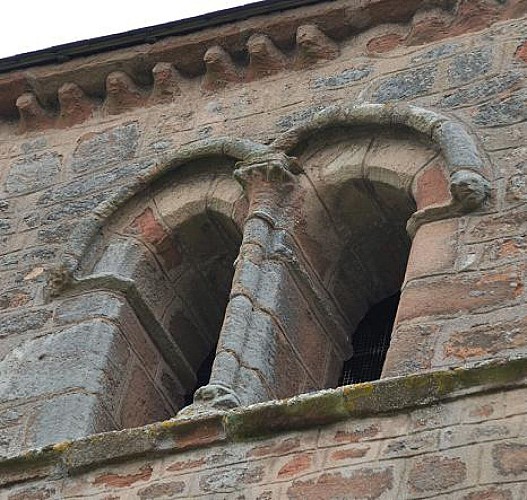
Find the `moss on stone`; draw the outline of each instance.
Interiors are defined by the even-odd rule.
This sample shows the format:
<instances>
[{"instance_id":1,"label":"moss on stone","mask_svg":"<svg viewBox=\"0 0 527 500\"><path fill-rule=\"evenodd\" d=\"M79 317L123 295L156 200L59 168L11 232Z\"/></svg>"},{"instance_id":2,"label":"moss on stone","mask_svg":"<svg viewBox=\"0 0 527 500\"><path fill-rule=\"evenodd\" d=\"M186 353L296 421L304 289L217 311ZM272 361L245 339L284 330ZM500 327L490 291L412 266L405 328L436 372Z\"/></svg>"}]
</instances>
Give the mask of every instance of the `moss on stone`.
<instances>
[{"instance_id":1,"label":"moss on stone","mask_svg":"<svg viewBox=\"0 0 527 500\"><path fill-rule=\"evenodd\" d=\"M446 400L455 397L466 397L491 390L495 391L504 390L527 383L527 357L513 360L490 361L475 367L450 369L376 381L307 394L284 400L272 401L230 411L202 415L192 418L173 419L139 428L99 434L73 441L66 441L8 459L0 460L0 484L7 484L19 477L22 470L29 477L42 477L62 471L69 474L109 462L120 461L140 456L155 456L169 452L174 453L193 447L204 447L227 441L242 441L265 438L280 432L316 427L352 417L357 418L384 413L393 413Z\"/></svg>"}]
</instances>

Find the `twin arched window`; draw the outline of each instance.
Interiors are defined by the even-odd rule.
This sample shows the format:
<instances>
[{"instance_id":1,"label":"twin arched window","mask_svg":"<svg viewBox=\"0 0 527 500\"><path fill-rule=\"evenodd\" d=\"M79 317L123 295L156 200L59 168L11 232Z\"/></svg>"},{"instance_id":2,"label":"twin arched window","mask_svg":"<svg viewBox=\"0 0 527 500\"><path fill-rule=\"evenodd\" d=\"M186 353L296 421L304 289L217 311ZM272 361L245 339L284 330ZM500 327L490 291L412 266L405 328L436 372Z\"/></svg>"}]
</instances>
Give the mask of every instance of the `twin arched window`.
<instances>
[{"instance_id":1,"label":"twin arched window","mask_svg":"<svg viewBox=\"0 0 527 500\"><path fill-rule=\"evenodd\" d=\"M404 289L409 280L420 278L412 261L421 257L411 256L410 271L405 277L411 245L406 223L432 206L432 220L453 203L446 168L437 150L423 143L402 126L395 132L383 129L327 127L321 132L288 151L299 159L297 164L281 153L260 150L236 167L232 158L246 143L240 142L209 148L152 184L119 209L90 248L77 271L79 291L98 288L125 298L127 319L118 318L120 334L126 339L133 355L123 374L138 374L117 397L121 402L112 409L117 426L126 427L173 415L192 401L194 411L203 406L227 408L380 377L385 356L388 360L383 375L397 375L406 365L398 360L400 350L387 349L395 320L394 343L404 315L396 315L399 292L402 309L409 309ZM145 400L136 408L160 407L158 412L135 412L132 422L117 413L133 398ZM137 380L141 380L143 389L137 392Z\"/></svg>"}]
</instances>

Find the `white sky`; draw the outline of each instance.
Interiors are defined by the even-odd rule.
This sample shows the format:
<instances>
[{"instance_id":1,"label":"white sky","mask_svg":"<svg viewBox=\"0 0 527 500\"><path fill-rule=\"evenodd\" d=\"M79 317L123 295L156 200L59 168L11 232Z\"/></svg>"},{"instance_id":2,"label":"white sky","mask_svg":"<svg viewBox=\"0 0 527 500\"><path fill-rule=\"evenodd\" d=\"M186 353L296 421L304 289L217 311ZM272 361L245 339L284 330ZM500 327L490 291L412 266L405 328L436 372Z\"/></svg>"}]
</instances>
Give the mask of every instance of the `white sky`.
<instances>
[{"instance_id":1,"label":"white sky","mask_svg":"<svg viewBox=\"0 0 527 500\"><path fill-rule=\"evenodd\" d=\"M19 5L16 1L7 3L3 6L0 24L0 58L62 44L130 30L196 16L205 13L254 2L255 0L98 0L22 0Z\"/></svg>"}]
</instances>

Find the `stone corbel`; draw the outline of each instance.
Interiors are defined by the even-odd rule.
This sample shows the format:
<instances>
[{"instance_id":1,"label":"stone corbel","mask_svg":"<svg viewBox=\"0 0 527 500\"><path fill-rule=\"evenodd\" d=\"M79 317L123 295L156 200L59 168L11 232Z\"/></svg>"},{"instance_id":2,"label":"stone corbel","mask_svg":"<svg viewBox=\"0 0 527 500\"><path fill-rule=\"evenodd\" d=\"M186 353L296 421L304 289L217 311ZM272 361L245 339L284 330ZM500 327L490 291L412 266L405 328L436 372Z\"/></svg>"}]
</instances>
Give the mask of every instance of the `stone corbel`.
<instances>
[{"instance_id":1,"label":"stone corbel","mask_svg":"<svg viewBox=\"0 0 527 500\"><path fill-rule=\"evenodd\" d=\"M424 224L444 219L463 215L474 211L483 206L490 196L491 189L489 181L480 174L471 170L465 169L454 171L450 176L450 192L452 196L451 202L444 205L428 207L417 211L411 216L407 223L407 233L413 238L419 228Z\"/></svg>"}]
</instances>

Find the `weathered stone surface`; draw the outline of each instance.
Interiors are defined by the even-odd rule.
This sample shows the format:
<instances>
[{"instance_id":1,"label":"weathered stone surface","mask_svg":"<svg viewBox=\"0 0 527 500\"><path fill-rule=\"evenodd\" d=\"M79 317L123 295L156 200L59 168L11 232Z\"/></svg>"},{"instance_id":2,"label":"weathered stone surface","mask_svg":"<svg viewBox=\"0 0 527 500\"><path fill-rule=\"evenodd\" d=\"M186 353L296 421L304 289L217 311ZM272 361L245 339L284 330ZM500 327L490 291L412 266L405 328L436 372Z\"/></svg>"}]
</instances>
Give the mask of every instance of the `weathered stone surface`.
<instances>
[{"instance_id":1,"label":"weathered stone surface","mask_svg":"<svg viewBox=\"0 0 527 500\"><path fill-rule=\"evenodd\" d=\"M520 91L519 93L504 97L503 99L496 99L485 104L478 106L476 114L474 118L475 123L482 126L502 126L517 123L525 120L527 116L526 96L525 92Z\"/></svg>"},{"instance_id":2,"label":"weathered stone surface","mask_svg":"<svg viewBox=\"0 0 527 500\"><path fill-rule=\"evenodd\" d=\"M423 225L417 232L413 241L406 272L405 283L416 278L421 278L435 274L445 273L454 271L454 267L456 254L456 245L458 225L458 221L454 219Z\"/></svg>"},{"instance_id":3,"label":"weathered stone surface","mask_svg":"<svg viewBox=\"0 0 527 500\"><path fill-rule=\"evenodd\" d=\"M19 127L21 132L43 129L47 128L52 124L53 120L49 113L43 108L36 96L32 93L23 93L16 101L16 106L18 110L20 118Z\"/></svg>"},{"instance_id":4,"label":"weathered stone surface","mask_svg":"<svg viewBox=\"0 0 527 500\"><path fill-rule=\"evenodd\" d=\"M156 104L164 103L168 103L181 94L179 83L180 78L175 68L169 63L158 63L153 67L152 72L154 79L154 86L150 97L150 101Z\"/></svg>"},{"instance_id":5,"label":"weathered stone surface","mask_svg":"<svg viewBox=\"0 0 527 500\"><path fill-rule=\"evenodd\" d=\"M88 134L80 138L72 157L71 168L76 172L92 171L106 166L112 164L118 163L133 158L137 150L140 133L137 122L132 122L95 134Z\"/></svg>"},{"instance_id":6,"label":"weathered stone surface","mask_svg":"<svg viewBox=\"0 0 527 500\"><path fill-rule=\"evenodd\" d=\"M527 445L523 443L506 442L501 444L497 444L492 451L493 462L499 473L505 476L516 476L525 474L527 471Z\"/></svg>"},{"instance_id":7,"label":"weathered stone surface","mask_svg":"<svg viewBox=\"0 0 527 500\"><path fill-rule=\"evenodd\" d=\"M128 353L128 349L119 335L117 328L98 320L93 320L59 331L28 340L20 345L1 361L0 395L4 401L35 397L70 390L81 389L101 394L111 394L113 385L120 379ZM39 375L44 372L49 375L44 378ZM106 371L106 376L102 375Z\"/></svg>"},{"instance_id":8,"label":"weathered stone surface","mask_svg":"<svg viewBox=\"0 0 527 500\"><path fill-rule=\"evenodd\" d=\"M368 498L375 499L380 498L393 487L393 471L388 468L384 469L380 468L378 469L364 468L353 471L324 473L316 478L300 480L296 481L287 491L288 498L293 499L299 499L312 497L325 498L351 497L352 498Z\"/></svg>"},{"instance_id":9,"label":"weathered stone surface","mask_svg":"<svg viewBox=\"0 0 527 500\"><path fill-rule=\"evenodd\" d=\"M367 44L367 47L370 52L374 54L379 53L383 53L388 52L399 46L404 42L404 38L401 34L393 33L389 33L372 38Z\"/></svg>"},{"instance_id":10,"label":"weathered stone surface","mask_svg":"<svg viewBox=\"0 0 527 500\"><path fill-rule=\"evenodd\" d=\"M429 50L421 53L417 55L412 58L412 63L417 64L432 61L436 61L450 56L456 53L461 47L461 45L454 42L447 42L449 43L440 44Z\"/></svg>"},{"instance_id":11,"label":"weathered stone surface","mask_svg":"<svg viewBox=\"0 0 527 500\"><path fill-rule=\"evenodd\" d=\"M406 41L408 45L418 45L428 43L440 39L444 37L444 33L448 31L453 19L452 15L439 8L425 8L417 11L413 17L411 28Z\"/></svg>"},{"instance_id":12,"label":"weathered stone surface","mask_svg":"<svg viewBox=\"0 0 527 500\"><path fill-rule=\"evenodd\" d=\"M467 467L461 459L441 456L429 456L415 462L409 473L409 482L411 489L415 492L444 491L455 485L463 482L466 478L466 471Z\"/></svg>"},{"instance_id":13,"label":"weathered stone surface","mask_svg":"<svg viewBox=\"0 0 527 500\"><path fill-rule=\"evenodd\" d=\"M79 86L73 83L65 83L58 89L58 97L60 108L60 115L59 119L62 126L70 126L84 121L91 117L94 112L96 107L94 102L90 100Z\"/></svg>"},{"instance_id":14,"label":"weathered stone surface","mask_svg":"<svg viewBox=\"0 0 527 500\"><path fill-rule=\"evenodd\" d=\"M326 77L318 77L311 82L311 87L315 89L327 89L343 87L352 84L369 76L373 71L371 67L358 67L360 68L347 69L334 76Z\"/></svg>"},{"instance_id":15,"label":"weathered stone surface","mask_svg":"<svg viewBox=\"0 0 527 500\"><path fill-rule=\"evenodd\" d=\"M29 431L26 445L38 448L64 441L78 438L99 432L113 430L117 428L115 424L107 413L100 406L100 402L95 394L72 393L59 396L46 401L36 409L33 423Z\"/></svg>"},{"instance_id":16,"label":"weathered stone surface","mask_svg":"<svg viewBox=\"0 0 527 500\"><path fill-rule=\"evenodd\" d=\"M301 110L290 115L286 115L279 118L277 122L277 127L279 131L285 131L293 127L293 126L301 124L310 120L315 114L323 109L323 105L318 105L305 109Z\"/></svg>"},{"instance_id":17,"label":"weathered stone surface","mask_svg":"<svg viewBox=\"0 0 527 500\"><path fill-rule=\"evenodd\" d=\"M461 85L473 79L485 76L490 71L492 67L493 56L491 48L483 48L477 50L457 55L452 61L448 69L449 78L452 85Z\"/></svg>"},{"instance_id":18,"label":"weathered stone surface","mask_svg":"<svg viewBox=\"0 0 527 500\"><path fill-rule=\"evenodd\" d=\"M148 500L160 498L169 498L175 495L181 494L185 491L186 485L184 481L167 481L169 482L164 482L150 485L139 490L137 492L138 497L142 500Z\"/></svg>"},{"instance_id":19,"label":"weathered stone surface","mask_svg":"<svg viewBox=\"0 0 527 500\"><path fill-rule=\"evenodd\" d=\"M33 446L52 446L0 464L0 479L6 498L217 497L276 499L291 497L525 499L525 389L525 233L525 98L522 79L525 66L525 0L420 0L335 0L225 23L184 35L0 75L0 299L0 393L0 452L11 455ZM335 309L356 322L375 301L399 290L406 266L407 279L382 380L206 416L199 414L53 446L56 441L166 418L191 399L196 371L217 341L223 318L237 333L220 341L218 384L202 391L201 397L224 399L212 411L337 385L343 356L327 338L334 336ZM265 165L272 154L298 156L300 166L289 171L297 180L269 190L249 187L244 193L231 177L238 161L260 156ZM244 222L253 205L252 194L261 198L260 224L247 224L240 266L236 313L223 317ZM411 244L404 227L416 206L427 213ZM262 183L293 178L263 166L258 176ZM94 263L123 280L90 276ZM298 184L296 196L276 203L276 192L285 192ZM341 337L352 337L350 326Z\"/></svg>"},{"instance_id":20,"label":"weathered stone surface","mask_svg":"<svg viewBox=\"0 0 527 500\"><path fill-rule=\"evenodd\" d=\"M416 70L412 70L399 73L392 77L386 79L380 83L374 91L372 96L372 100L377 103L382 103L407 99L411 99L427 93L431 91L434 84L437 70L435 66L426 66Z\"/></svg>"},{"instance_id":21,"label":"weathered stone surface","mask_svg":"<svg viewBox=\"0 0 527 500\"><path fill-rule=\"evenodd\" d=\"M298 28L296 33L297 55L295 65L299 68L303 68L322 60L327 60L336 58L339 54L339 49L337 44L335 43L315 25L303 25Z\"/></svg>"},{"instance_id":22,"label":"weathered stone surface","mask_svg":"<svg viewBox=\"0 0 527 500\"><path fill-rule=\"evenodd\" d=\"M44 329L48 321L52 315L52 311L48 309L35 309L31 310L17 311L0 315L0 338L6 336L17 334L25 334L35 330Z\"/></svg>"},{"instance_id":23,"label":"weathered stone surface","mask_svg":"<svg viewBox=\"0 0 527 500\"><path fill-rule=\"evenodd\" d=\"M11 194L21 194L34 192L53 185L56 181L61 169L62 163L62 156L55 152L46 152L41 154L36 154L15 162L11 167L5 182L5 190Z\"/></svg>"},{"instance_id":24,"label":"weathered stone surface","mask_svg":"<svg viewBox=\"0 0 527 500\"><path fill-rule=\"evenodd\" d=\"M128 378L128 386L123 395L120 405L120 412L117 418L119 428L131 428L150 423L166 420L175 415L175 408L171 407L170 402L166 400L155 386L154 382L145 372L140 366L134 366Z\"/></svg>"},{"instance_id":25,"label":"weathered stone surface","mask_svg":"<svg viewBox=\"0 0 527 500\"><path fill-rule=\"evenodd\" d=\"M247 47L250 59L246 79L252 80L270 75L278 72L284 69L287 63L286 57L276 47L271 39L267 35L261 34L256 34L251 36L247 42Z\"/></svg>"},{"instance_id":26,"label":"weathered stone surface","mask_svg":"<svg viewBox=\"0 0 527 500\"><path fill-rule=\"evenodd\" d=\"M431 278L427 280L417 280L404 287L398 312L398 320L402 321L421 317L439 315L452 315L457 314L461 311L471 311L513 303L523 291L523 285L519 278L518 274L511 269L502 269L498 271L487 272L484 276L474 275L465 276L461 275L445 277Z\"/></svg>"},{"instance_id":27,"label":"weathered stone surface","mask_svg":"<svg viewBox=\"0 0 527 500\"><path fill-rule=\"evenodd\" d=\"M141 105L145 102L145 97L129 75L122 71L112 71L106 78L106 97L104 105L104 111L111 115L122 113Z\"/></svg>"},{"instance_id":28,"label":"weathered stone surface","mask_svg":"<svg viewBox=\"0 0 527 500\"><path fill-rule=\"evenodd\" d=\"M497 96L508 90L517 88L523 77L518 71L512 71L511 72L490 78L486 78L484 81L476 83L468 87L458 89L454 92L443 97L440 103L442 106L451 107L463 106L476 103L481 100Z\"/></svg>"},{"instance_id":29,"label":"weathered stone surface","mask_svg":"<svg viewBox=\"0 0 527 500\"><path fill-rule=\"evenodd\" d=\"M212 91L225 87L228 83L238 81L240 77L236 68L229 54L220 46L213 46L208 49L203 58L206 66L206 73L202 83L202 88L206 91Z\"/></svg>"}]
</instances>

